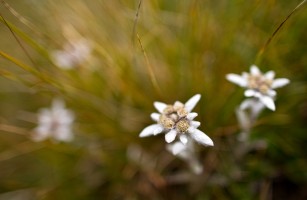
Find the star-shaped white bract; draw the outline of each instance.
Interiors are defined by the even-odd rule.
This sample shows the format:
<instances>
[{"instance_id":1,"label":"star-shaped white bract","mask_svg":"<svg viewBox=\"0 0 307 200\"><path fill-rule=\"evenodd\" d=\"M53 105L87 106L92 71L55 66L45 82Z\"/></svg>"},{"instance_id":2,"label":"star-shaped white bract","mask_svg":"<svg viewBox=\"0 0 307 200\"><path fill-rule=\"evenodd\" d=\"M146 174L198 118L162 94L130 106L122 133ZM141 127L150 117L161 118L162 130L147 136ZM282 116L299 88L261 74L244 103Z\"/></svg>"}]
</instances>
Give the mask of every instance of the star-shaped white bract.
<instances>
[{"instance_id":1,"label":"star-shaped white bract","mask_svg":"<svg viewBox=\"0 0 307 200\"><path fill-rule=\"evenodd\" d=\"M253 97L257 98L268 108L274 111L275 109L274 99L276 95L276 91L274 89L285 86L286 85L290 82L288 79L284 78L280 78L274 79L275 75L275 71L268 71L267 73L263 74L262 73L256 65L252 65L250 68L250 73L244 72L243 72L241 76L236 74L227 74L226 79L246 89L244 93L245 97Z\"/></svg>"},{"instance_id":2,"label":"star-shaped white bract","mask_svg":"<svg viewBox=\"0 0 307 200\"><path fill-rule=\"evenodd\" d=\"M160 102L154 102L154 106L160 113L152 113L151 116L152 119L158 123L151 125L147 127L140 133L139 137L144 137L152 135L156 135L161 133L166 132L165 137L166 142L169 143L173 142L178 135L180 141L185 145L188 141L188 137L192 138L199 143L204 145L213 146L213 141L204 133L197 128L200 126L200 122L192 120L199 114L191 112L201 98L201 94L197 94L191 98L184 104L178 101L177 101L172 105L168 105L164 103Z\"/></svg>"},{"instance_id":3,"label":"star-shaped white bract","mask_svg":"<svg viewBox=\"0 0 307 200\"><path fill-rule=\"evenodd\" d=\"M55 99L52 104L52 106L50 109L46 108L41 109L38 114L38 126L35 128L33 138L34 141L41 141L50 138L55 140L56 141L61 141L68 142L72 140L73 138L72 128L72 124L74 120L74 115L70 110L66 109L65 110L65 105L63 101L58 99Z\"/></svg>"}]
</instances>

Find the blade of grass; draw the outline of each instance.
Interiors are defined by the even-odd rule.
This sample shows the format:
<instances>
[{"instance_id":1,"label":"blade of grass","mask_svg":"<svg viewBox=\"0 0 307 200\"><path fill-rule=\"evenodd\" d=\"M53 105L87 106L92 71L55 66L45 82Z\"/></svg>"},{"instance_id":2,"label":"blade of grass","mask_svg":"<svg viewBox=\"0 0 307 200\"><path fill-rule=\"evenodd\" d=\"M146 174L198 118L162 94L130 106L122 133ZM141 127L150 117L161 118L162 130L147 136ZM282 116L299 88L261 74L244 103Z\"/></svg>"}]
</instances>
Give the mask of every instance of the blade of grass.
<instances>
[{"instance_id":1,"label":"blade of grass","mask_svg":"<svg viewBox=\"0 0 307 200\"><path fill-rule=\"evenodd\" d=\"M30 72L34 74L36 74L39 72L35 70L31 67L19 61L13 57L0 50L0 55L6 59L12 62L26 71Z\"/></svg>"},{"instance_id":2,"label":"blade of grass","mask_svg":"<svg viewBox=\"0 0 307 200\"><path fill-rule=\"evenodd\" d=\"M286 21L288 21L291 16L301 8L306 1L307 0L303 0L302 2L298 4L282 22L273 33L266 42L263 46L258 53L256 58L256 62L254 63L258 63L258 62L261 58L261 57L263 54L265 50L271 42L272 40L280 30L282 28Z\"/></svg>"},{"instance_id":3,"label":"blade of grass","mask_svg":"<svg viewBox=\"0 0 307 200\"><path fill-rule=\"evenodd\" d=\"M22 16L5 1L3 0L1 0L1 2L9 11L10 12L22 23L25 25L38 35L41 35L36 29L34 25L35 24L33 24Z\"/></svg>"},{"instance_id":4,"label":"blade of grass","mask_svg":"<svg viewBox=\"0 0 307 200\"><path fill-rule=\"evenodd\" d=\"M156 79L151 65L149 61L146 53L141 42L141 40L138 34L137 35L138 41L140 45L142 51L145 58L147 67L151 81L158 94L161 95L161 91L159 87Z\"/></svg>"},{"instance_id":5,"label":"blade of grass","mask_svg":"<svg viewBox=\"0 0 307 200\"><path fill-rule=\"evenodd\" d=\"M23 24L31 30L35 34L39 37L45 39L47 39L57 44L58 42L53 39L47 34L42 32L32 23L20 14L7 3L6 1L2 0L1 1L1 3L6 7L9 12L13 15Z\"/></svg>"},{"instance_id":6,"label":"blade of grass","mask_svg":"<svg viewBox=\"0 0 307 200\"><path fill-rule=\"evenodd\" d=\"M138 6L137 11L135 17L133 28L132 37L132 42L134 45L134 41L136 33L136 28L139 16L139 12L142 4L142 0L140 0Z\"/></svg>"},{"instance_id":7,"label":"blade of grass","mask_svg":"<svg viewBox=\"0 0 307 200\"><path fill-rule=\"evenodd\" d=\"M29 36L18 28L8 21L6 20L4 20L1 16L0 21L3 22L5 24L7 24L10 29L19 36L27 43L32 47L38 52L42 55L49 60L49 54L47 50L36 42Z\"/></svg>"},{"instance_id":8,"label":"blade of grass","mask_svg":"<svg viewBox=\"0 0 307 200\"><path fill-rule=\"evenodd\" d=\"M5 124L0 124L0 130L3 131L11 133L14 133L20 135L26 135L28 132L25 130L24 129L9 125Z\"/></svg>"},{"instance_id":9,"label":"blade of grass","mask_svg":"<svg viewBox=\"0 0 307 200\"><path fill-rule=\"evenodd\" d=\"M14 80L15 81L20 79L18 78L12 73L6 70L0 69L0 76L7 78L7 79Z\"/></svg>"},{"instance_id":10,"label":"blade of grass","mask_svg":"<svg viewBox=\"0 0 307 200\"><path fill-rule=\"evenodd\" d=\"M15 34L14 32L7 22L1 14L0 15L0 16L2 19L4 23L8 28L15 39L25 54L29 59L34 66L35 64L34 60L33 60L28 52L18 38Z\"/></svg>"},{"instance_id":11,"label":"blade of grass","mask_svg":"<svg viewBox=\"0 0 307 200\"><path fill-rule=\"evenodd\" d=\"M20 156L27 154L32 152L43 148L45 146L41 143L36 144L38 145L33 145L33 142L27 141L19 144L15 144L13 149L11 150L12 149L2 152L1 151L0 158L0 162L6 161L17 157Z\"/></svg>"},{"instance_id":12,"label":"blade of grass","mask_svg":"<svg viewBox=\"0 0 307 200\"><path fill-rule=\"evenodd\" d=\"M29 66L25 64L13 57L0 50L0 56L4 57L6 59L15 64L24 70L30 73L36 77L41 81L45 83L48 83L52 85L53 86L58 87L56 88L61 89L61 87L58 83L53 80L52 81L52 77L44 75L45 74L41 73L32 67Z\"/></svg>"}]
</instances>

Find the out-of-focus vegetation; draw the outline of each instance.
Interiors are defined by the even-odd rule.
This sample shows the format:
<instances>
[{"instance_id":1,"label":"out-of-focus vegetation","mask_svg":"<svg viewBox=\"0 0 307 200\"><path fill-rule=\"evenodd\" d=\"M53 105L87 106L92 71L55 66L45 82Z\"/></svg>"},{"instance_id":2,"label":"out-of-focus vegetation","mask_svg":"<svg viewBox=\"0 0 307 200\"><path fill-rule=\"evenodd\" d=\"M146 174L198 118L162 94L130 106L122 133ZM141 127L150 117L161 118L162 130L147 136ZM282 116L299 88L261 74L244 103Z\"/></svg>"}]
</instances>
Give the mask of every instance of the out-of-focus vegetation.
<instances>
[{"instance_id":1,"label":"out-of-focus vegetation","mask_svg":"<svg viewBox=\"0 0 307 200\"><path fill-rule=\"evenodd\" d=\"M139 0L90 1L72 0L11 0L9 8L2 0L0 6L0 52L0 200L15 199L211 199L307 199L307 163L306 159L307 125L307 36L307 5L302 5L284 24L261 54L259 52L280 24L301 1L275 0L258 1L226 0L215 1L187 0L164 0L143 1L138 12ZM155 111L152 102L157 101L172 103L177 100L184 102L197 92L203 95L195 110L200 115L196 118L202 123L200 129L214 140L215 147L197 146L200 160L205 169L201 175L193 174L186 163L170 154L166 149L163 135L145 138L138 137L141 130L151 123L150 114ZM285 77L291 80L290 84L278 90L275 112L267 110L262 113L251 134L250 143L240 143L237 139L239 129L234 111L243 99L243 90L225 80L226 73L240 73L248 70L251 64L257 64L262 71L274 70L277 77ZM64 99L67 107L75 113L74 140L68 143L48 141L34 142L30 136L37 125L37 113L40 108L49 106L54 98ZM51 53L62 49L64 44L75 36L85 38L91 43L92 51L90 56L72 69L66 70L56 66ZM267 144L261 148L248 146L260 140Z\"/></svg>"}]
</instances>

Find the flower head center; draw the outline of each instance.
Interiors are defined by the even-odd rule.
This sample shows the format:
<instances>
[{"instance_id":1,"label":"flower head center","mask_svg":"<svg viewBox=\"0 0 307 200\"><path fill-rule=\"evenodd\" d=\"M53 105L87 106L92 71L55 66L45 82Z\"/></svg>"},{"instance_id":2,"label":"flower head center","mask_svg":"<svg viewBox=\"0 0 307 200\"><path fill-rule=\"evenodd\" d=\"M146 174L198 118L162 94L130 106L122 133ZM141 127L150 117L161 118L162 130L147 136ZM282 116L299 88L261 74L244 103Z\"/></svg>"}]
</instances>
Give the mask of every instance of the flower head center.
<instances>
[{"instance_id":1,"label":"flower head center","mask_svg":"<svg viewBox=\"0 0 307 200\"><path fill-rule=\"evenodd\" d=\"M190 126L189 120L185 119L181 119L181 120L177 122L176 126L176 130L181 133L183 133L187 132L187 131Z\"/></svg>"},{"instance_id":2,"label":"flower head center","mask_svg":"<svg viewBox=\"0 0 307 200\"><path fill-rule=\"evenodd\" d=\"M187 118L188 111L185 109L183 104L177 102L173 105L169 105L165 108L160 116L159 121L158 123L162 125L165 129L172 129L174 128L179 132L183 133L187 131L187 130L190 126L189 120Z\"/></svg>"},{"instance_id":3,"label":"flower head center","mask_svg":"<svg viewBox=\"0 0 307 200\"><path fill-rule=\"evenodd\" d=\"M174 127L175 123L173 119L169 117L165 116L167 115L162 114L159 119L159 123L165 128L168 129L172 129Z\"/></svg>"},{"instance_id":4,"label":"flower head center","mask_svg":"<svg viewBox=\"0 0 307 200\"><path fill-rule=\"evenodd\" d=\"M271 79L267 79L265 76L261 75L249 75L248 78L248 86L251 90L252 89L256 90L264 94L266 94L269 90L270 89L272 84L272 80Z\"/></svg>"}]
</instances>

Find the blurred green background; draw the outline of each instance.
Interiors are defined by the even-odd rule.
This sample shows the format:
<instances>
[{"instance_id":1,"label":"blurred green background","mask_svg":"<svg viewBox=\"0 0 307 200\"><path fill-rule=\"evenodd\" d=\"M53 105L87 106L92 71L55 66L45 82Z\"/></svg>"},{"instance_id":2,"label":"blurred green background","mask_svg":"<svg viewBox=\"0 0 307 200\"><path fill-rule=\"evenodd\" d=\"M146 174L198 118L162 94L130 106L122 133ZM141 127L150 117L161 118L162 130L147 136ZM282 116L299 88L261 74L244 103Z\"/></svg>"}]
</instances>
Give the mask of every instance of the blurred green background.
<instances>
[{"instance_id":1,"label":"blurred green background","mask_svg":"<svg viewBox=\"0 0 307 200\"><path fill-rule=\"evenodd\" d=\"M0 31L0 200L55 199L246 199L307 199L307 155L306 151L307 133L307 36L307 5L303 4L282 27L262 53L258 53L280 24L301 1L295 0L249 0L219 0L161 0L143 1L138 12L139 1L135 0L61 0L9 0L9 8L2 0L0 4L1 22ZM186 163L167 152L163 135L145 138L138 137L141 130L152 122L149 114L154 112L153 101L172 103L177 100L184 102L197 92L203 95L195 110L199 115L196 119L202 123L200 129L214 140L215 146L210 148L197 145L200 161L205 168L201 175L193 174ZM226 74L248 71L251 64L257 64L262 71L274 70L277 77L291 79L291 84L277 90L276 111L264 110L251 134L250 141L266 141L265 148L250 148L242 153L240 147L250 145L238 142L237 137L240 132L234 111L243 99L243 90L224 79ZM55 143L51 141L35 142L31 140L30 134L37 125L37 111L43 107L49 107L54 97L65 99L67 107L75 113L76 118L73 129L75 138L71 143ZM62 29L68 26L76 33L92 42L92 52L90 57L71 70L64 70L56 66L51 58L52 52L63 48L63 44L69 40Z\"/></svg>"}]
</instances>

